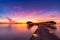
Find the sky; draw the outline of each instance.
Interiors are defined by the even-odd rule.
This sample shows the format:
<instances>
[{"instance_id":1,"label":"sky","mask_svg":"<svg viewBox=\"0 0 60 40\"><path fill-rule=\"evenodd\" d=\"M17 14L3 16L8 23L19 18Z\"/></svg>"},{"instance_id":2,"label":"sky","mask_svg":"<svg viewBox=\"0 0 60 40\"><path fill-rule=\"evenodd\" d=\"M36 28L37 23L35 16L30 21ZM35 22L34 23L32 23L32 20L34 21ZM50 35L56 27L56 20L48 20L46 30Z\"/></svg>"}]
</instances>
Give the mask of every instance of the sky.
<instances>
[{"instance_id":1,"label":"sky","mask_svg":"<svg viewBox=\"0 0 60 40\"><path fill-rule=\"evenodd\" d=\"M7 17L11 18L13 20L18 22L23 21L21 22L26 21L35 21L40 20L38 21L49 20L54 20L59 22L60 20L59 16L60 18L60 1L58 0L0 0L0 21L7 21Z\"/></svg>"}]
</instances>

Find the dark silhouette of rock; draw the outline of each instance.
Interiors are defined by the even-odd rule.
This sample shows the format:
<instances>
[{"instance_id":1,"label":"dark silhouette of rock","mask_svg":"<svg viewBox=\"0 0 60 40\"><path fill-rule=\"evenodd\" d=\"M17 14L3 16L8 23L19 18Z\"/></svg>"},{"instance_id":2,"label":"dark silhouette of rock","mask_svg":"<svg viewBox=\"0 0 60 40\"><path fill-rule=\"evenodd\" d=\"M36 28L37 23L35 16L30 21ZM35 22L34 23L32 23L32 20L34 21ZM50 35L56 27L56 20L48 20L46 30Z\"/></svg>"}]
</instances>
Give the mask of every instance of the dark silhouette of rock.
<instances>
[{"instance_id":1,"label":"dark silhouette of rock","mask_svg":"<svg viewBox=\"0 0 60 40\"><path fill-rule=\"evenodd\" d=\"M28 26L28 30L29 29L34 25L33 22L29 21L27 22Z\"/></svg>"},{"instance_id":2,"label":"dark silhouette of rock","mask_svg":"<svg viewBox=\"0 0 60 40\"><path fill-rule=\"evenodd\" d=\"M56 23L57 22L52 21L44 22L38 23L34 23L30 21L28 21L27 24L28 24L28 28L30 28L34 26L35 25L39 26L37 25L41 24L46 26L44 27L47 27L53 29L58 29L55 27Z\"/></svg>"},{"instance_id":3,"label":"dark silhouette of rock","mask_svg":"<svg viewBox=\"0 0 60 40\"><path fill-rule=\"evenodd\" d=\"M56 22L52 21L48 21L50 22L47 22L47 27L51 28L52 29L57 29L55 25L56 25Z\"/></svg>"},{"instance_id":4,"label":"dark silhouette of rock","mask_svg":"<svg viewBox=\"0 0 60 40\"><path fill-rule=\"evenodd\" d=\"M32 40L60 40L57 36L52 33L49 32L48 28L53 29L57 28L55 26L53 26L57 23L53 21L49 21L49 22L37 23L38 27L36 31L33 33L31 38L29 39ZM31 22L26 23L29 24ZM33 22L33 24L34 24L34 23Z\"/></svg>"}]
</instances>

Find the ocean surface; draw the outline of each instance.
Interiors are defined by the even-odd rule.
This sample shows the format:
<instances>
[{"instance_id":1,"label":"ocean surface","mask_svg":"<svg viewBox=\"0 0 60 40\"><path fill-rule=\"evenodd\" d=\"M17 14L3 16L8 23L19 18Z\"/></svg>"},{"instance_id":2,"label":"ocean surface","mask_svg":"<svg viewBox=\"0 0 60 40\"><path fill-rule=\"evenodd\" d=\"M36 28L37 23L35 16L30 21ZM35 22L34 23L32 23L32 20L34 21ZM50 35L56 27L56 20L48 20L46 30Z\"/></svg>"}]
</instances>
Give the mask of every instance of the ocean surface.
<instances>
[{"instance_id":1,"label":"ocean surface","mask_svg":"<svg viewBox=\"0 0 60 40\"><path fill-rule=\"evenodd\" d=\"M36 26L34 26L30 29L29 30L27 24L0 24L0 39L6 40L4 39L8 40L6 39L10 40L14 39L12 40L16 39L17 40L17 39L24 40L29 40L32 34L34 33L38 26L34 25ZM57 29L58 30L54 30L53 32L59 39L60 37L60 25L58 24L56 25Z\"/></svg>"}]
</instances>

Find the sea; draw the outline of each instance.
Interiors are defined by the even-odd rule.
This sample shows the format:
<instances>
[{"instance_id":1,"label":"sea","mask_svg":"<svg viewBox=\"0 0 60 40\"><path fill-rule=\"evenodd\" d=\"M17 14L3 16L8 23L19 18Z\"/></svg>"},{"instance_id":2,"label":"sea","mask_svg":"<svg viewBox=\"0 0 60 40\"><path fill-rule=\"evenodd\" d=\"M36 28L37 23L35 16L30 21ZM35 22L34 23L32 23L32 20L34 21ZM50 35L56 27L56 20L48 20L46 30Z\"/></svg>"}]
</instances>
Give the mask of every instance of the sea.
<instances>
[{"instance_id":1,"label":"sea","mask_svg":"<svg viewBox=\"0 0 60 40\"><path fill-rule=\"evenodd\" d=\"M31 28L29 30L27 24L0 24L0 40L29 40L34 32L35 32L38 27L38 26L35 25ZM58 24L56 24L57 29L52 32L55 34L59 39L60 37L60 25Z\"/></svg>"}]
</instances>

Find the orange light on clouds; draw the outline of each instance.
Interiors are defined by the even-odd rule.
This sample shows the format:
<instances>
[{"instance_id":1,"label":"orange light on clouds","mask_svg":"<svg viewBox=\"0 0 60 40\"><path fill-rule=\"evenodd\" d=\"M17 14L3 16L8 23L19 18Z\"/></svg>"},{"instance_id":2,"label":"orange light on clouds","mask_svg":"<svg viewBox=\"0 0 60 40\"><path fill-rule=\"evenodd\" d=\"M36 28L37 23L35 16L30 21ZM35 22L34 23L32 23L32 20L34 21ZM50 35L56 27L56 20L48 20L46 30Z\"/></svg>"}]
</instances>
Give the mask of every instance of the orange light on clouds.
<instances>
[{"instance_id":1,"label":"orange light on clouds","mask_svg":"<svg viewBox=\"0 0 60 40\"><path fill-rule=\"evenodd\" d=\"M52 21L54 21L58 23L60 22L60 19L55 19Z\"/></svg>"},{"instance_id":2,"label":"orange light on clouds","mask_svg":"<svg viewBox=\"0 0 60 40\"><path fill-rule=\"evenodd\" d=\"M0 22L9 22L9 20L5 19L0 19Z\"/></svg>"},{"instance_id":3,"label":"orange light on clouds","mask_svg":"<svg viewBox=\"0 0 60 40\"><path fill-rule=\"evenodd\" d=\"M18 20L15 22L21 22L26 23L27 21L38 22L35 20L30 19L26 20Z\"/></svg>"}]
</instances>

